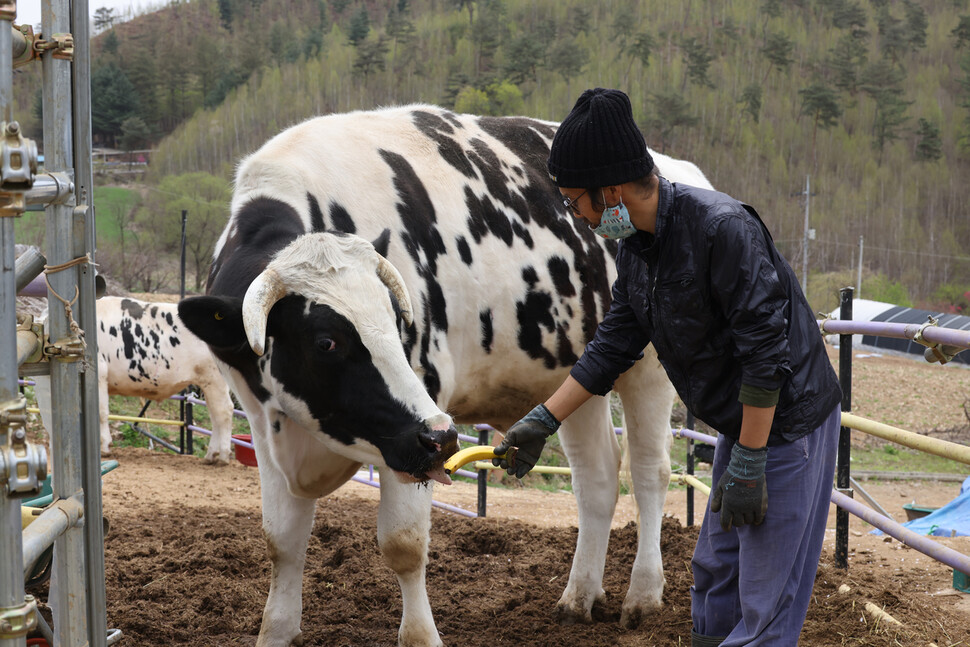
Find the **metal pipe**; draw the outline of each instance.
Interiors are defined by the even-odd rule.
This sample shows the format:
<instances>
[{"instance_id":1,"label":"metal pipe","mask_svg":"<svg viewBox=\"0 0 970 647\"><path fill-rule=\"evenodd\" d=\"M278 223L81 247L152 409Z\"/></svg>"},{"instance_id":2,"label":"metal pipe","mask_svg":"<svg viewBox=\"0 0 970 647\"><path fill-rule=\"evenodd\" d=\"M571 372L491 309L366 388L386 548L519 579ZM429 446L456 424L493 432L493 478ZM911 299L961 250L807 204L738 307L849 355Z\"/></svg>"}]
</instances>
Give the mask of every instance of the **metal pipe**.
<instances>
[{"instance_id":1,"label":"metal pipe","mask_svg":"<svg viewBox=\"0 0 970 647\"><path fill-rule=\"evenodd\" d=\"M46 258L37 247L31 246L18 257L15 264L16 284L16 290L18 294L28 285L36 279L44 269L46 262ZM46 284L45 287L45 292L44 296L46 296Z\"/></svg>"},{"instance_id":2,"label":"metal pipe","mask_svg":"<svg viewBox=\"0 0 970 647\"><path fill-rule=\"evenodd\" d=\"M938 456L958 461L965 464L970 464L970 447L921 435L885 424L873 421L844 411L841 416L843 425L908 447Z\"/></svg>"},{"instance_id":3,"label":"metal pipe","mask_svg":"<svg viewBox=\"0 0 970 647\"><path fill-rule=\"evenodd\" d=\"M825 319L818 322L822 334L862 334L912 340L916 341L917 336L921 335L924 340L932 344L943 344L970 348L970 331L965 331L933 325L919 324L913 324Z\"/></svg>"},{"instance_id":4,"label":"metal pipe","mask_svg":"<svg viewBox=\"0 0 970 647\"><path fill-rule=\"evenodd\" d=\"M60 204L65 202L73 196L75 187L74 183L69 175L63 172L51 172L35 175L34 183L31 189L25 192L25 204L30 205L39 205Z\"/></svg>"},{"instance_id":5,"label":"metal pipe","mask_svg":"<svg viewBox=\"0 0 970 647\"><path fill-rule=\"evenodd\" d=\"M34 354L40 345L40 340L35 333L29 330L16 330L17 356L17 365L18 367Z\"/></svg>"},{"instance_id":6,"label":"metal pipe","mask_svg":"<svg viewBox=\"0 0 970 647\"><path fill-rule=\"evenodd\" d=\"M671 430L671 432L674 436L676 438L682 437L700 441L713 446L716 446L717 442L717 438L691 429L680 428Z\"/></svg>"},{"instance_id":7,"label":"metal pipe","mask_svg":"<svg viewBox=\"0 0 970 647\"><path fill-rule=\"evenodd\" d=\"M0 215L0 407L4 407L19 400L16 332L15 245L14 218ZM25 603L25 592L22 568L22 540L19 501L7 496L6 474L0 474L4 477L0 489L0 565L0 609L21 609ZM10 20L1 20L0 25L0 121L11 121L12 87L12 26ZM0 636L0 647L21 647L24 643L24 636L4 637ZM7 448L10 434L6 426L0 426L0 448Z\"/></svg>"},{"instance_id":8,"label":"metal pipe","mask_svg":"<svg viewBox=\"0 0 970 647\"><path fill-rule=\"evenodd\" d=\"M868 523L907 545L938 561L966 574L970 575L970 557L964 555L917 533L879 514L862 504L834 490L830 499L838 506L855 515Z\"/></svg>"},{"instance_id":9,"label":"metal pipe","mask_svg":"<svg viewBox=\"0 0 970 647\"><path fill-rule=\"evenodd\" d=\"M78 525L83 516L83 504L80 496L64 499L59 499L46 508L28 527L23 530L23 572L26 573L43 553L48 548L67 530Z\"/></svg>"},{"instance_id":10,"label":"metal pipe","mask_svg":"<svg viewBox=\"0 0 970 647\"><path fill-rule=\"evenodd\" d=\"M853 496L850 487L851 429L842 422L837 445L836 468L836 486L838 491L848 496ZM840 340L839 369L839 381L842 391L841 412L851 411L852 359L852 335L841 335ZM848 568L848 541L849 523L848 514L842 509L836 509L835 560L837 568ZM852 320L853 290L850 286L840 290L840 317L845 320Z\"/></svg>"},{"instance_id":11,"label":"metal pipe","mask_svg":"<svg viewBox=\"0 0 970 647\"><path fill-rule=\"evenodd\" d=\"M687 474L672 474L670 478L670 483L678 483L687 485L702 492L702 493L710 497L711 488L694 476Z\"/></svg>"}]
</instances>

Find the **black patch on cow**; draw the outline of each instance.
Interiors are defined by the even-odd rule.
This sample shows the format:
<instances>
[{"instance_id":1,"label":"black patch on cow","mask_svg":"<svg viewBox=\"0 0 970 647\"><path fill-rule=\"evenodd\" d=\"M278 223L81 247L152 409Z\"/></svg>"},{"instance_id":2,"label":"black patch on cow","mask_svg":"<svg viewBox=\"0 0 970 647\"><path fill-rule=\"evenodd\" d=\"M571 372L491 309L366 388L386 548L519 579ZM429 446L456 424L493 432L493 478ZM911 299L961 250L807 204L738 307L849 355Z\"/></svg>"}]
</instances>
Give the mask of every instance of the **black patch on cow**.
<instances>
[{"instance_id":1,"label":"black patch on cow","mask_svg":"<svg viewBox=\"0 0 970 647\"><path fill-rule=\"evenodd\" d=\"M171 312L165 312L164 315L164 319L170 327L171 326L175 326L174 318Z\"/></svg>"},{"instance_id":2,"label":"black patch on cow","mask_svg":"<svg viewBox=\"0 0 970 647\"><path fill-rule=\"evenodd\" d=\"M481 324L481 345L486 353L490 353L492 348L492 344L494 340L494 332L492 320L492 314L491 309L480 311L479 317Z\"/></svg>"},{"instance_id":3,"label":"black patch on cow","mask_svg":"<svg viewBox=\"0 0 970 647\"><path fill-rule=\"evenodd\" d=\"M456 239L456 244L461 260L466 266L470 266L473 261L471 250L465 237L459 235Z\"/></svg>"},{"instance_id":4,"label":"black patch on cow","mask_svg":"<svg viewBox=\"0 0 970 647\"><path fill-rule=\"evenodd\" d=\"M519 327L518 344L532 359L541 359L547 369L556 368L556 357L542 345L542 328L548 331L555 330L555 324L552 314L552 298L548 293L530 290L526 295L525 299L516 303L516 310Z\"/></svg>"},{"instance_id":5,"label":"black patch on cow","mask_svg":"<svg viewBox=\"0 0 970 647\"><path fill-rule=\"evenodd\" d=\"M155 318L157 318L158 308L158 306L152 306L150 310L150 317L154 319Z\"/></svg>"},{"instance_id":6,"label":"black patch on cow","mask_svg":"<svg viewBox=\"0 0 970 647\"><path fill-rule=\"evenodd\" d=\"M560 297L567 298L577 295L575 287L570 280L570 274L568 262L563 258L559 256L553 256L549 258L547 265L550 275L556 290Z\"/></svg>"},{"instance_id":7,"label":"black patch on cow","mask_svg":"<svg viewBox=\"0 0 970 647\"><path fill-rule=\"evenodd\" d=\"M468 212L468 229L477 245L488 233L495 236L511 247L514 237L512 225L508 217L503 212L499 210L488 196L477 196L467 184L464 191L465 195L465 202Z\"/></svg>"},{"instance_id":8,"label":"black patch on cow","mask_svg":"<svg viewBox=\"0 0 970 647\"><path fill-rule=\"evenodd\" d=\"M439 115L423 111L413 111L412 118L417 129L430 139L436 143L440 157L447 163L467 177L472 178L476 177L475 171L460 143L451 137L455 130L454 126Z\"/></svg>"},{"instance_id":9,"label":"black patch on cow","mask_svg":"<svg viewBox=\"0 0 970 647\"><path fill-rule=\"evenodd\" d=\"M529 211L521 195L515 190L511 180L506 174L505 167L501 162L496 153L482 140L477 138L470 141L474 153L469 153L469 158L479 170L489 194L498 200L504 207L517 214L522 214L526 220L529 216Z\"/></svg>"},{"instance_id":10,"label":"black patch on cow","mask_svg":"<svg viewBox=\"0 0 970 647\"><path fill-rule=\"evenodd\" d=\"M114 326L110 326L108 330L108 334L113 337L117 337L118 335L118 331L116 327Z\"/></svg>"},{"instance_id":11,"label":"black patch on cow","mask_svg":"<svg viewBox=\"0 0 970 647\"><path fill-rule=\"evenodd\" d=\"M331 203L330 208L330 217L333 228L339 231L351 234L355 234L357 230L356 226L348 211L342 205L335 203Z\"/></svg>"},{"instance_id":12,"label":"black patch on cow","mask_svg":"<svg viewBox=\"0 0 970 647\"><path fill-rule=\"evenodd\" d=\"M277 419L278 420L274 420L272 424L272 428L275 433L280 433L281 429L281 424L279 420Z\"/></svg>"},{"instance_id":13,"label":"black patch on cow","mask_svg":"<svg viewBox=\"0 0 970 647\"><path fill-rule=\"evenodd\" d=\"M527 248L532 249L534 248L534 242L531 234L522 224L522 223L516 220L512 222L512 227L514 235L518 238L523 241Z\"/></svg>"},{"instance_id":14,"label":"black patch on cow","mask_svg":"<svg viewBox=\"0 0 970 647\"><path fill-rule=\"evenodd\" d=\"M427 285L427 295L426 306L431 314L431 320L435 328L443 332L447 332L448 328L447 306L441 286L439 282L429 278Z\"/></svg>"},{"instance_id":15,"label":"black patch on cow","mask_svg":"<svg viewBox=\"0 0 970 647\"><path fill-rule=\"evenodd\" d=\"M232 216L232 232L212 266L207 284L207 293L215 295L230 295L242 298L250 283L265 267L273 255L305 232L300 216L291 206L277 199L265 197L257 197L245 204Z\"/></svg>"},{"instance_id":16,"label":"black patch on cow","mask_svg":"<svg viewBox=\"0 0 970 647\"><path fill-rule=\"evenodd\" d=\"M318 201L314 195L308 192L307 197L309 208L311 231L314 232L323 232L327 230L324 222L323 214Z\"/></svg>"},{"instance_id":17,"label":"black patch on cow","mask_svg":"<svg viewBox=\"0 0 970 647\"><path fill-rule=\"evenodd\" d=\"M134 319L140 319L144 312L144 308L141 303L128 299L122 299L120 303L122 311L126 313Z\"/></svg>"},{"instance_id":18,"label":"black patch on cow","mask_svg":"<svg viewBox=\"0 0 970 647\"><path fill-rule=\"evenodd\" d=\"M389 228L385 228L377 238L372 243L377 253L386 258L388 254L391 232Z\"/></svg>"},{"instance_id":19,"label":"black patch on cow","mask_svg":"<svg viewBox=\"0 0 970 647\"><path fill-rule=\"evenodd\" d=\"M534 267L528 266L522 269L522 276L523 280L527 283L530 289L535 287L539 280L538 275Z\"/></svg>"},{"instance_id":20,"label":"black patch on cow","mask_svg":"<svg viewBox=\"0 0 970 647\"><path fill-rule=\"evenodd\" d=\"M173 336L169 337L169 342L170 346L174 347L178 346L181 342L180 341L177 337Z\"/></svg>"},{"instance_id":21,"label":"black patch on cow","mask_svg":"<svg viewBox=\"0 0 970 647\"><path fill-rule=\"evenodd\" d=\"M561 366L570 366L576 363L579 359L572 348L572 344L568 336L568 325L564 324L557 325L557 358Z\"/></svg>"}]
</instances>

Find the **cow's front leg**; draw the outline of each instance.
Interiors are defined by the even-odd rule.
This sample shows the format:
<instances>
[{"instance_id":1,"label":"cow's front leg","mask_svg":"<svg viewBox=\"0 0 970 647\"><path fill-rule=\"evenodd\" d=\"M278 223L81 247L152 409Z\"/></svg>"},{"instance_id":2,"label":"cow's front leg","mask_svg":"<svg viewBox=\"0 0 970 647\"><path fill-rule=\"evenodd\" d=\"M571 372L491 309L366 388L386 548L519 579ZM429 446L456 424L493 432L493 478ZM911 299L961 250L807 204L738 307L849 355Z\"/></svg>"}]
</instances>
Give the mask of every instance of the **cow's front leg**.
<instances>
[{"instance_id":1,"label":"cow's front leg","mask_svg":"<svg viewBox=\"0 0 970 647\"><path fill-rule=\"evenodd\" d=\"M210 384L208 389L204 389L205 396L212 425L212 434L204 461L208 463L228 464L230 457L232 427L233 403L227 386Z\"/></svg>"},{"instance_id":2,"label":"cow's front leg","mask_svg":"<svg viewBox=\"0 0 970 647\"><path fill-rule=\"evenodd\" d=\"M293 645L304 645L300 627L302 612L302 585L306 551L314 517L315 500L292 496L288 490L286 480L269 459L268 452L260 450L260 440L256 440L262 501L263 527L269 557L272 563L270 589L264 609L257 647L289 647Z\"/></svg>"},{"instance_id":3,"label":"cow's front leg","mask_svg":"<svg viewBox=\"0 0 970 647\"><path fill-rule=\"evenodd\" d=\"M440 647L442 643L436 628L427 594L425 573L429 540L432 488L430 484L401 483L389 470L382 470L381 475L381 494L378 518L378 541L383 560L397 576L402 594L402 618L398 641L400 647Z\"/></svg>"},{"instance_id":4,"label":"cow's front leg","mask_svg":"<svg viewBox=\"0 0 970 647\"><path fill-rule=\"evenodd\" d=\"M608 400L604 398L592 398L563 423L559 436L571 468L573 489L577 500L579 535L567 585L557 605L556 613L560 622L564 624L592 622L591 610L594 602L604 596L602 583L610 531L618 494L619 448L609 416Z\"/></svg>"},{"instance_id":5,"label":"cow's front leg","mask_svg":"<svg viewBox=\"0 0 970 647\"><path fill-rule=\"evenodd\" d=\"M661 607L664 579L660 540L664 501L669 484L671 435L669 421L675 395L674 390L658 362L648 351L647 356L617 382L624 411L631 474L638 513L639 529L637 554L631 574L630 585L622 607L620 625L629 629L639 625L645 613L656 611Z\"/></svg>"}]
</instances>

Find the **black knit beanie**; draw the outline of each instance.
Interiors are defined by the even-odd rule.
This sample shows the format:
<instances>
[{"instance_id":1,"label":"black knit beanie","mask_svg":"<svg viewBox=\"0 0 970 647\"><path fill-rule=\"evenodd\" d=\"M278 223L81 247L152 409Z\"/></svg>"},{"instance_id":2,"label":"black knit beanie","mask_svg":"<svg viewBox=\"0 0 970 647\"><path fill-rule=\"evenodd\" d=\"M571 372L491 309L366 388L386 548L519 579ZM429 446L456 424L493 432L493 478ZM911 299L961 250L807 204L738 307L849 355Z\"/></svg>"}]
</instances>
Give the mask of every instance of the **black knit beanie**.
<instances>
[{"instance_id":1,"label":"black knit beanie","mask_svg":"<svg viewBox=\"0 0 970 647\"><path fill-rule=\"evenodd\" d=\"M650 175L654 167L654 162L634 121L629 97L620 90L596 88L584 91L571 111L560 125L553 140L547 166L553 181L560 187L579 188L618 185Z\"/></svg>"}]
</instances>

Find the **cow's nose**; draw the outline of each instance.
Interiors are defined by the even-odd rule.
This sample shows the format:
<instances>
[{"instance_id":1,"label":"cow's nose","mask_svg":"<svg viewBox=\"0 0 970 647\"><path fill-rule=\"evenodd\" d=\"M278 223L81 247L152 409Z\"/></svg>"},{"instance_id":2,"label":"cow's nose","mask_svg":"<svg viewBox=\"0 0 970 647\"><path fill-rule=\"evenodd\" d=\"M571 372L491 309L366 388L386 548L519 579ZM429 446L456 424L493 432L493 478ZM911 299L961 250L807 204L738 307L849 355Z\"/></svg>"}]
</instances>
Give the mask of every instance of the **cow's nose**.
<instances>
[{"instance_id":1,"label":"cow's nose","mask_svg":"<svg viewBox=\"0 0 970 647\"><path fill-rule=\"evenodd\" d=\"M443 452L447 454L454 453L457 449L458 432L454 425L450 425L447 429L432 429L425 426L418 434L419 440L423 447L431 453L436 453Z\"/></svg>"}]
</instances>

